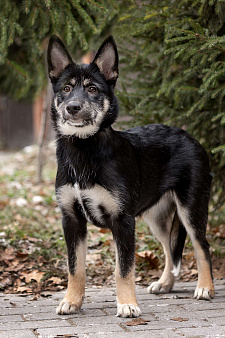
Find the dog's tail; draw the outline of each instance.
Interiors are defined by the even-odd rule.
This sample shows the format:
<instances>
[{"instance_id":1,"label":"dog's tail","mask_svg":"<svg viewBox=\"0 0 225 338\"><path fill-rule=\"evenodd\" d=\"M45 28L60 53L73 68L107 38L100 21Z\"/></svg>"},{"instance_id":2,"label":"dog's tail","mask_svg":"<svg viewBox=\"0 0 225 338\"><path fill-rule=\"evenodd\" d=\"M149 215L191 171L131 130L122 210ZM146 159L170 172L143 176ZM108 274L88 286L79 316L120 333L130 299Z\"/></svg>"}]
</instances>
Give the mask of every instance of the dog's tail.
<instances>
[{"instance_id":1,"label":"dog's tail","mask_svg":"<svg viewBox=\"0 0 225 338\"><path fill-rule=\"evenodd\" d=\"M175 277L179 275L180 267L181 266L182 254L186 237L187 233L186 230L183 225L178 216L177 211L176 211L174 215L172 226L170 234L170 247L173 263L173 268L172 273L173 273Z\"/></svg>"}]
</instances>

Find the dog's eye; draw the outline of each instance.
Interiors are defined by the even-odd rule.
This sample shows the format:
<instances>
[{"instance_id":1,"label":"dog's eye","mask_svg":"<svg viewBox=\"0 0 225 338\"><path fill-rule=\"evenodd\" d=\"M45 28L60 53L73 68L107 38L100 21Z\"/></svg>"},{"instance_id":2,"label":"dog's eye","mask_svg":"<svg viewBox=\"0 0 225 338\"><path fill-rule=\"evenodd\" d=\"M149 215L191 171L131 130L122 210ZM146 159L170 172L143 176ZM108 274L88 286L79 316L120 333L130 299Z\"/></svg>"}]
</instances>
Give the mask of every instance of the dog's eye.
<instances>
[{"instance_id":1,"label":"dog's eye","mask_svg":"<svg viewBox=\"0 0 225 338\"><path fill-rule=\"evenodd\" d=\"M97 92L97 88L94 86L90 86L89 88L88 86L88 91L89 93L93 93Z\"/></svg>"},{"instance_id":2,"label":"dog's eye","mask_svg":"<svg viewBox=\"0 0 225 338\"><path fill-rule=\"evenodd\" d=\"M66 85L63 90L65 90L63 91L67 93L70 92L71 88L69 85L68 85Z\"/></svg>"}]
</instances>

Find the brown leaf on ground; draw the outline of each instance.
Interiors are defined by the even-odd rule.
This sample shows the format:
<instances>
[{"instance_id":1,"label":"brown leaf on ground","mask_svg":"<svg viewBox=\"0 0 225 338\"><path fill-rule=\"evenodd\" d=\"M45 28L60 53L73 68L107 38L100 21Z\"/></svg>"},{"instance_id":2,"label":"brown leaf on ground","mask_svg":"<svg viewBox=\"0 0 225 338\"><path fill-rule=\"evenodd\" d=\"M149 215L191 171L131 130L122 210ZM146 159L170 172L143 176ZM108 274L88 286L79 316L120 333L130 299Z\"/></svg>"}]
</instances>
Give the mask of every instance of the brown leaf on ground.
<instances>
[{"instance_id":1,"label":"brown leaf on ground","mask_svg":"<svg viewBox=\"0 0 225 338\"><path fill-rule=\"evenodd\" d=\"M155 279L160 278L162 274L162 270L159 270L153 269L149 271L148 274L150 277L151 275L151 278Z\"/></svg>"},{"instance_id":2,"label":"brown leaf on ground","mask_svg":"<svg viewBox=\"0 0 225 338\"><path fill-rule=\"evenodd\" d=\"M48 282L51 282L57 285L61 285L62 281L62 279L57 277L52 277L48 279Z\"/></svg>"},{"instance_id":3,"label":"brown leaf on ground","mask_svg":"<svg viewBox=\"0 0 225 338\"><path fill-rule=\"evenodd\" d=\"M16 254L13 248L11 246L10 248L6 248L5 251L2 252L0 256L0 261L4 261L8 264L7 262L12 260L15 259L16 255Z\"/></svg>"},{"instance_id":4,"label":"brown leaf on ground","mask_svg":"<svg viewBox=\"0 0 225 338\"><path fill-rule=\"evenodd\" d=\"M125 325L130 326L144 325L148 325L146 324L151 321L147 320L146 320L142 318L136 318L132 320L125 323Z\"/></svg>"},{"instance_id":5,"label":"brown leaf on ground","mask_svg":"<svg viewBox=\"0 0 225 338\"><path fill-rule=\"evenodd\" d=\"M34 280L38 282L39 283L43 277L44 276L44 272L41 272L37 270L35 270L30 273L26 274L24 273L21 277L21 278L25 278L25 282L28 283L32 281L30 280Z\"/></svg>"},{"instance_id":6,"label":"brown leaf on ground","mask_svg":"<svg viewBox=\"0 0 225 338\"><path fill-rule=\"evenodd\" d=\"M30 242L36 243L41 241L41 239L33 237L27 236L26 236L25 240L26 239Z\"/></svg>"},{"instance_id":7,"label":"brown leaf on ground","mask_svg":"<svg viewBox=\"0 0 225 338\"><path fill-rule=\"evenodd\" d=\"M137 252L135 256L136 256L136 260L137 264L146 262L145 263L148 265L149 268L156 269L159 267L159 261L157 257L153 252L149 250L144 250L146 251Z\"/></svg>"},{"instance_id":8,"label":"brown leaf on ground","mask_svg":"<svg viewBox=\"0 0 225 338\"><path fill-rule=\"evenodd\" d=\"M29 256L29 254L21 252L17 252L16 255L16 257L20 259L20 261L26 261Z\"/></svg>"},{"instance_id":9,"label":"brown leaf on ground","mask_svg":"<svg viewBox=\"0 0 225 338\"><path fill-rule=\"evenodd\" d=\"M12 280L11 276L9 276L2 278L2 280L0 282L0 289L3 289L7 286L12 284Z\"/></svg>"},{"instance_id":10,"label":"brown leaf on ground","mask_svg":"<svg viewBox=\"0 0 225 338\"><path fill-rule=\"evenodd\" d=\"M86 256L86 260L87 262L91 262L93 263L99 260L101 260L101 254L99 253L90 253L92 254L87 254Z\"/></svg>"},{"instance_id":11,"label":"brown leaf on ground","mask_svg":"<svg viewBox=\"0 0 225 338\"><path fill-rule=\"evenodd\" d=\"M190 319L178 317L176 318L171 318L171 320L175 321L184 322L182 321L187 321Z\"/></svg>"},{"instance_id":12,"label":"brown leaf on ground","mask_svg":"<svg viewBox=\"0 0 225 338\"><path fill-rule=\"evenodd\" d=\"M198 270L196 269L191 269L191 274L190 272L191 276L199 275L198 274Z\"/></svg>"},{"instance_id":13,"label":"brown leaf on ground","mask_svg":"<svg viewBox=\"0 0 225 338\"><path fill-rule=\"evenodd\" d=\"M21 286L19 287L15 290L17 293L32 293L32 290L25 286Z\"/></svg>"}]
</instances>

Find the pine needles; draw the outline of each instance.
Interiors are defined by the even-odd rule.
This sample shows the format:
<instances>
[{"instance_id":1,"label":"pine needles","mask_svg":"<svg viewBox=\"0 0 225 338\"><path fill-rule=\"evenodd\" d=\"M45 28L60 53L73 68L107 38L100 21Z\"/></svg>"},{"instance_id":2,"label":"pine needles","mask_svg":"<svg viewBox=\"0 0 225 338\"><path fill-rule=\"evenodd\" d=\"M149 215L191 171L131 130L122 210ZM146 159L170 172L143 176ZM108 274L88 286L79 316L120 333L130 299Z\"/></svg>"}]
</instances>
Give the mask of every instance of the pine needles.
<instances>
[{"instance_id":1,"label":"pine needles","mask_svg":"<svg viewBox=\"0 0 225 338\"><path fill-rule=\"evenodd\" d=\"M25 0L21 1L11 0L1 1L0 8L0 88L1 94L10 96L19 99L27 99L32 100L35 95L43 91L46 87L45 53L47 46L47 40L51 34L58 34L76 55L79 50L88 50L88 40L95 34L100 34L108 22L106 14L110 11L110 15L115 16L115 11L111 5L106 5L107 1L103 0L96 2L93 0L68 0L64 1L60 0L45 0L41 2L37 0Z\"/></svg>"}]
</instances>

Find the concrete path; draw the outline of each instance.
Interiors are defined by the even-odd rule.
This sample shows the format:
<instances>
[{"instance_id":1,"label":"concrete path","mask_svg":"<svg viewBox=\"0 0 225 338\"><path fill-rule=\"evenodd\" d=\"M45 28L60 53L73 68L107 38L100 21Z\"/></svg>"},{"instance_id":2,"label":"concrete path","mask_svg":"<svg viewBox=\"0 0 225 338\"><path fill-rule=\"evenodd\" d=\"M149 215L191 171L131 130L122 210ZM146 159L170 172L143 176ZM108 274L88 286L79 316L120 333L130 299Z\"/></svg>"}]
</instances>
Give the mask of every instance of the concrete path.
<instances>
[{"instance_id":1,"label":"concrete path","mask_svg":"<svg viewBox=\"0 0 225 338\"><path fill-rule=\"evenodd\" d=\"M164 295L155 295L147 294L145 288L137 287L137 297L143 313L141 317L146 321L144 325L129 326L128 323L135 324L136 319L128 318L121 318L115 317L116 309L115 292L115 288L88 288L86 291L86 296L81 313L67 316L60 316L55 314L55 310L56 306L63 296L65 292L51 293L44 293L45 297L41 297L36 300L32 300L33 296L28 296L4 294L0 293L0 338L33 338L37 337L48 338L64 337L117 338L122 338L173 337L225 337L225 280L215 282L216 295L214 300L210 301L198 301L192 298L196 283L192 282L185 283L177 282L172 293Z\"/></svg>"}]
</instances>

